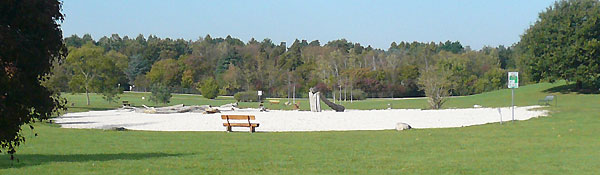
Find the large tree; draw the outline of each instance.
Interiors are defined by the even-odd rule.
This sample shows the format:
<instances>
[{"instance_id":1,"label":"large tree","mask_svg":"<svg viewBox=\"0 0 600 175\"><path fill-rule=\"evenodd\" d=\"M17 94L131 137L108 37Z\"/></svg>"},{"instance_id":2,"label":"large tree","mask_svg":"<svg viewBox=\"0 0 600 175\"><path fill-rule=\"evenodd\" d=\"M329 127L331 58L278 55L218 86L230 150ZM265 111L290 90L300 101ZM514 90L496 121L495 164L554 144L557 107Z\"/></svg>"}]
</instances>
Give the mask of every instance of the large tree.
<instances>
[{"instance_id":1,"label":"large tree","mask_svg":"<svg viewBox=\"0 0 600 175\"><path fill-rule=\"evenodd\" d=\"M0 4L0 132L0 151L5 150L11 155L15 153L15 148L26 140L20 133L22 125L29 123L36 119L48 119L51 115L64 107L58 95L40 84L51 71L52 62L63 59L67 52L62 39L62 32L58 23L64 19L61 9L61 2L54 0L2 0Z\"/></svg>"},{"instance_id":2,"label":"large tree","mask_svg":"<svg viewBox=\"0 0 600 175\"><path fill-rule=\"evenodd\" d=\"M537 81L543 80L547 80L552 82L559 79L565 79L571 82L575 82L578 89L595 85L598 86L600 74L600 3L596 0L570 0L566 1L559 1L545 11L539 14L539 18L534 25L529 28L522 37L519 45L525 52L524 56L533 79Z\"/></svg>"},{"instance_id":3,"label":"large tree","mask_svg":"<svg viewBox=\"0 0 600 175\"><path fill-rule=\"evenodd\" d=\"M127 57L114 51L109 51L108 53L104 53L104 48L88 43L80 48L71 48L69 55L66 60L68 69L73 73L72 79L70 80L69 85L74 92L85 92L87 99L87 105L90 105L89 92L95 92L102 93L104 98L108 101L111 102L118 98L115 96L123 91L119 88L118 79L125 76L124 71L127 67Z\"/></svg>"}]
</instances>

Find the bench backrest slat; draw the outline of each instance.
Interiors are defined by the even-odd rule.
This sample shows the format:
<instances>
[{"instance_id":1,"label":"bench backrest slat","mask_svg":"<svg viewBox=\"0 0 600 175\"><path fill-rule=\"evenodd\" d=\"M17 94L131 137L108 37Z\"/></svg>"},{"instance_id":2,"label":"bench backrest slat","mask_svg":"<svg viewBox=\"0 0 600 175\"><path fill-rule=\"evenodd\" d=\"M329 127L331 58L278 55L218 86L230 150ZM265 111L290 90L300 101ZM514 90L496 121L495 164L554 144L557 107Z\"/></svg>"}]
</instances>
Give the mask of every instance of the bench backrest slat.
<instances>
[{"instance_id":1,"label":"bench backrest slat","mask_svg":"<svg viewBox=\"0 0 600 175\"><path fill-rule=\"evenodd\" d=\"M225 120L255 120L255 116L253 115L221 115L222 119Z\"/></svg>"}]
</instances>

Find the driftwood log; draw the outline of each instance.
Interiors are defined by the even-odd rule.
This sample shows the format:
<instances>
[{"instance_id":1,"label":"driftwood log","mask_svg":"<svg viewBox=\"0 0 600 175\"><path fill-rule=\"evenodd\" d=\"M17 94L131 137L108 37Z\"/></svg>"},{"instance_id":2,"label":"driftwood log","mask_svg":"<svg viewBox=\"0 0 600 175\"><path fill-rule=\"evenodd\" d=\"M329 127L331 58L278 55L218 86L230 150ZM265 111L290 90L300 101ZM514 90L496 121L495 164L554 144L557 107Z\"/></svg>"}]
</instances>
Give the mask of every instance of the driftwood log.
<instances>
[{"instance_id":1,"label":"driftwood log","mask_svg":"<svg viewBox=\"0 0 600 175\"><path fill-rule=\"evenodd\" d=\"M190 106L186 106L182 104L178 104L180 105L176 105L164 107L155 108L153 107L149 107L145 105L141 105L145 108L141 109L133 108L137 112L147 113L154 114L162 114L183 113L187 112L208 113L217 113L220 111L216 108L214 108L208 105L196 106L198 105Z\"/></svg>"},{"instance_id":2,"label":"driftwood log","mask_svg":"<svg viewBox=\"0 0 600 175\"><path fill-rule=\"evenodd\" d=\"M331 108L335 110L337 112L344 112L345 108L344 106L336 104L330 101L326 98L324 97L322 93L319 93L320 97L321 102L322 101Z\"/></svg>"}]
</instances>

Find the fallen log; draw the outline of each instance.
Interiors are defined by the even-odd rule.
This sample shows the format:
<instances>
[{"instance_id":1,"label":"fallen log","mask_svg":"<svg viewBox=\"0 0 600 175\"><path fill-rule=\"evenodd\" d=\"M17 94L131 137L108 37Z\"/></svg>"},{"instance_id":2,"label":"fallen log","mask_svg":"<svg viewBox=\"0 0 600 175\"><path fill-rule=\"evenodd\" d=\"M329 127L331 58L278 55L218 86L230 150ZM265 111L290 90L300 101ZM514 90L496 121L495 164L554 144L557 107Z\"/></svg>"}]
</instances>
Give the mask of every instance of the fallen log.
<instances>
[{"instance_id":1,"label":"fallen log","mask_svg":"<svg viewBox=\"0 0 600 175\"><path fill-rule=\"evenodd\" d=\"M320 97L321 102L322 101L331 108L335 110L337 112L344 112L345 108L344 106L336 104L330 101L326 98L324 97L322 93L319 93Z\"/></svg>"},{"instance_id":2,"label":"fallen log","mask_svg":"<svg viewBox=\"0 0 600 175\"><path fill-rule=\"evenodd\" d=\"M135 109L136 112L139 112L153 114L162 114L181 113L190 112L205 113L208 111L211 113L217 112L211 106L207 105L197 106L199 105L190 106L186 106L182 104L178 104L180 105L176 105L164 107L155 108L153 107L149 107L145 105L141 105L145 108L141 109Z\"/></svg>"}]
</instances>

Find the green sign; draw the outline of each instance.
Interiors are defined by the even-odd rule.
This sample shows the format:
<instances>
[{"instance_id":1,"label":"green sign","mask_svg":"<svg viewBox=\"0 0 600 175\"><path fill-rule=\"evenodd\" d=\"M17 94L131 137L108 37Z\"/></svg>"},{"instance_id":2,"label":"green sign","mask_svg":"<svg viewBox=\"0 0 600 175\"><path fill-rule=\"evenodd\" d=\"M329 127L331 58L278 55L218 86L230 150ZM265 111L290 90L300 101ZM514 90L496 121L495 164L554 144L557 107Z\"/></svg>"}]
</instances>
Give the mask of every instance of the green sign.
<instances>
[{"instance_id":1,"label":"green sign","mask_svg":"<svg viewBox=\"0 0 600 175\"><path fill-rule=\"evenodd\" d=\"M518 88L519 84L517 83L519 82L518 79L518 72L508 72L508 88Z\"/></svg>"}]
</instances>

